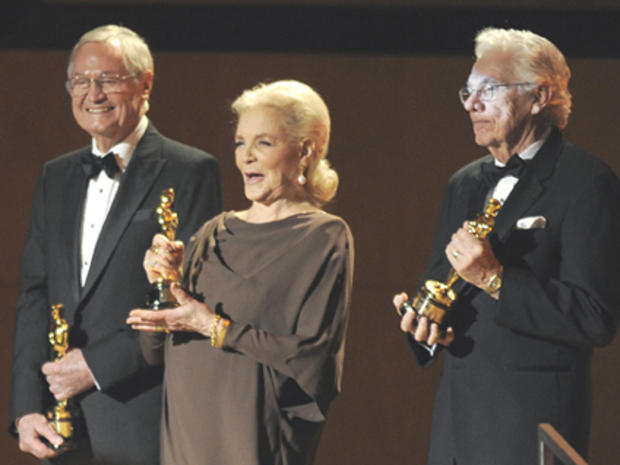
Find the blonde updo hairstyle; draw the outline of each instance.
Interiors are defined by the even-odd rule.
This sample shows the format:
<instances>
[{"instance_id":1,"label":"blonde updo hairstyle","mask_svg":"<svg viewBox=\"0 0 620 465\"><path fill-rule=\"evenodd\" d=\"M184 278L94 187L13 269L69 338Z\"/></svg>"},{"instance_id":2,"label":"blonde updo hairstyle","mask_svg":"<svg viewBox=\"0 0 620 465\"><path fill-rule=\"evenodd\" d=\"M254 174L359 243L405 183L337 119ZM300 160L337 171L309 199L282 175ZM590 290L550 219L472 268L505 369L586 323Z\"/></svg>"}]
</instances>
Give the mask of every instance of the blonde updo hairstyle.
<instances>
[{"instance_id":1,"label":"blonde updo hairstyle","mask_svg":"<svg viewBox=\"0 0 620 465\"><path fill-rule=\"evenodd\" d=\"M486 28L479 32L475 40L475 52L476 58L497 50L506 51L512 53L514 70L522 80L538 85L548 85L551 90L551 96L549 102L540 115L551 124L563 129L567 125L572 105L572 98L568 88L571 72L561 51L549 40L539 35L527 30L492 28Z\"/></svg>"},{"instance_id":2,"label":"blonde updo hairstyle","mask_svg":"<svg viewBox=\"0 0 620 465\"><path fill-rule=\"evenodd\" d=\"M320 95L309 86L301 82L293 80L282 80L269 83L261 83L251 89L245 90L232 104L232 110L238 120L243 112L255 106L265 106L275 108L282 112L285 127L290 136L300 141L310 139L314 144L314 151L309 158L309 163L304 172L307 181L303 188L308 201L317 206L322 206L333 199L337 191L339 180L338 175L326 159L330 135L330 118L328 108Z\"/></svg>"}]
</instances>

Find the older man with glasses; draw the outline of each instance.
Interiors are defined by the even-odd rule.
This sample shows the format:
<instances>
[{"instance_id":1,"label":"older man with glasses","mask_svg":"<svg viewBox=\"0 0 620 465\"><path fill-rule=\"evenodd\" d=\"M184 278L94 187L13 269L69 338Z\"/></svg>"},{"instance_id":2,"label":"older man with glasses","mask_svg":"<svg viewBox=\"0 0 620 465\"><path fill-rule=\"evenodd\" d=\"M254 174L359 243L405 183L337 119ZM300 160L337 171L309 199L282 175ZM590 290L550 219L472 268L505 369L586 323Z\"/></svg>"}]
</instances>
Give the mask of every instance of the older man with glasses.
<instances>
[{"instance_id":1,"label":"older man with glasses","mask_svg":"<svg viewBox=\"0 0 620 465\"><path fill-rule=\"evenodd\" d=\"M159 463L159 425L161 413L161 372L148 367L142 356L137 335L124 324L129 310L144 304L149 285L142 267L144 253L160 228L155 211L165 188L175 189L174 209L181 220L176 239L185 241L205 221L221 210L219 165L213 157L200 150L173 141L160 134L146 116L153 82L153 58L145 41L129 29L108 24L85 33L76 44L70 58L66 85L76 123L93 138L90 145L52 160L44 166L34 197L31 225L23 254L20 295L17 307L10 422L10 429L19 436L20 449L52 464L154 465ZM81 434L77 436L77 448L62 453L63 438L48 422L44 414L51 404L69 399L80 407ZM54 362L48 362L50 305L63 304L65 321L70 325L69 349L64 358Z\"/></svg>"},{"instance_id":2,"label":"older man with glasses","mask_svg":"<svg viewBox=\"0 0 620 465\"><path fill-rule=\"evenodd\" d=\"M463 167L450 180L441 212L430 264L422 280L444 281L451 268L462 279L451 289L456 296L442 319L435 317L404 293L394 296L394 304L403 316L400 324L420 365L429 366L443 353L444 365L436 399L428 464L436 465L520 465L537 463L537 423L550 422L581 454L586 455L589 430L590 359L593 347L607 345L614 336L618 321L620 294L620 188L617 176L604 164L571 144L562 134L572 108L568 84L570 72L563 55L550 41L532 32L491 28L481 31L476 38L476 59L466 84L457 94L472 123L476 143L491 153ZM491 234L480 237L471 221L491 197L498 201Z\"/></svg>"}]
</instances>

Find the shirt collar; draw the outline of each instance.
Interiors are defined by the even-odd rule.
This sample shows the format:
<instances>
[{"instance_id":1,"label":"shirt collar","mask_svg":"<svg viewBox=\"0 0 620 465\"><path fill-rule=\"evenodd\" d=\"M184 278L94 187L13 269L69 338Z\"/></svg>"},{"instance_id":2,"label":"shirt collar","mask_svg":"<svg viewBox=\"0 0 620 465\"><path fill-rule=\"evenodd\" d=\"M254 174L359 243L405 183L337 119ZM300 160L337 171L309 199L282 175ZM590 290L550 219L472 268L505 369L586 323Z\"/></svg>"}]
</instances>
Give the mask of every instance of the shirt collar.
<instances>
[{"instance_id":1,"label":"shirt collar","mask_svg":"<svg viewBox=\"0 0 620 465\"><path fill-rule=\"evenodd\" d=\"M551 133L552 128L548 127L544 132L539 140L536 141L526 148L521 153L517 154L522 160L528 161L532 160L546 141ZM495 159L495 165L500 167L504 167L505 165Z\"/></svg>"},{"instance_id":2,"label":"shirt collar","mask_svg":"<svg viewBox=\"0 0 620 465\"><path fill-rule=\"evenodd\" d=\"M120 168L123 173L125 171L139 142L145 133L149 123L149 119L144 114L140 121L134 130L122 141L111 147L108 153L113 152ZM93 154L101 157L106 155L106 153L102 153L97 147L95 139L93 138L91 143L92 147L91 149Z\"/></svg>"}]
</instances>

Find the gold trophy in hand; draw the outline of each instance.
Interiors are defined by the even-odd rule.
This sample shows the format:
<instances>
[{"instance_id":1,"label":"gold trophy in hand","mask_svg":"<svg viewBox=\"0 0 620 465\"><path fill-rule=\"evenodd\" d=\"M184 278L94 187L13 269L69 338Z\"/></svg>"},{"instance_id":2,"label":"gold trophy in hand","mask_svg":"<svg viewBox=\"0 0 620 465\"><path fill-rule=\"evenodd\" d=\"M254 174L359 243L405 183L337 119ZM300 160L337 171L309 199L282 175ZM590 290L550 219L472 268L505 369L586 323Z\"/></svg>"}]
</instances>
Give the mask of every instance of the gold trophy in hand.
<instances>
[{"instance_id":1,"label":"gold trophy in hand","mask_svg":"<svg viewBox=\"0 0 620 465\"><path fill-rule=\"evenodd\" d=\"M447 313L457 299L457 295L452 288L459 278L458 274L452 267L445 282L435 280L427 280L413 299L405 302L399 309L399 313L402 317L405 311L414 311L419 317L423 316L428 318L430 321L442 326ZM479 213L474 220L468 221L468 228L469 232L479 239L485 239L493 229L496 215L502 204L498 200L491 198L487 203L483 212Z\"/></svg>"},{"instance_id":2,"label":"gold trophy in hand","mask_svg":"<svg viewBox=\"0 0 620 465\"><path fill-rule=\"evenodd\" d=\"M65 452L77 446L77 437L79 430L78 426L79 409L69 400L59 401L45 413L50 425L57 433L63 437L64 441L61 445L57 446L49 444L52 449ZM62 359L66 354L69 348L69 327L62 315L63 304L57 304L51 306L51 312L52 320L48 336L49 342L55 354L54 361Z\"/></svg>"},{"instance_id":3,"label":"gold trophy in hand","mask_svg":"<svg viewBox=\"0 0 620 465\"><path fill-rule=\"evenodd\" d=\"M178 214L172 210L172 206L175 196L175 192L173 188L168 188L161 192L160 203L156 210L157 218L163 232L169 241L174 241L179 223ZM168 278L166 275L162 275L152 284L147 297L147 305L149 309L154 310L173 308L177 305L176 301L170 290L170 286L174 280Z\"/></svg>"}]
</instances>

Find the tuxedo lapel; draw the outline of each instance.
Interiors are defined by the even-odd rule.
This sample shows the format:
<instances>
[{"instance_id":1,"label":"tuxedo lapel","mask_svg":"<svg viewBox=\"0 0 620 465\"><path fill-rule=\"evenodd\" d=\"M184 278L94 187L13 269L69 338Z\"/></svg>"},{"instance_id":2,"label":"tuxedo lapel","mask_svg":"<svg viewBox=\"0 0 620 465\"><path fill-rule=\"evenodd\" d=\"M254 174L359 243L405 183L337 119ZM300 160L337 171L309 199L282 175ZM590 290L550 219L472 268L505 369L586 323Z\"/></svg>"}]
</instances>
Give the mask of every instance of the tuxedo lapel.
<instances>
[{"instance_id":1,"label":"tuxedo lapel","mask_svg":"<svg viewBox=\"0 0 620 465\"><path fill-rule=\"evenodd\" d=\"M68 273L66 281L70 287L70 292L73 302L78 302L80 293L80 246L82 213L88 180L85 175L80 162L81 152L70 163L65 173L66 178L62 181L66 187L59 217L60 225L60 237L58 242L59 252L58 256L64 261L62 269L55 271ZM64 303L70 312L74 307ZM88 152L89 148L83 151Z\"/></svg>"},{"instance_id":2,"label":"tuxedo lapel","mask_svg":"<svg viewBox=\"0 0 620 465\"><path fill-rule=\"evenodd\" d=\"M101 231L94 253L92 262L85 285L82 291L82 298L88 295L101 274L123 234L129 225L136 211L140 206L166 162L162 157L162 139L158 132L150 125L144 136L138 145L126 170L122 177L118 191Z\"/></svg>"},{"instance_id":3,"label":"tuxedo lapel","mask_svg":"<svg viewBox=\"0 0 620 465\"><path fill-rule=\"evenodd\" d=\"M521 178L500 210L496 218L494 228L494 232L498 239L503 240L506 236L514 227L518 219L523 216L524 212L529 208L544 191L542 186L536 177L529 175Z\"/></svg>"},{"instance_id":4,"label":"tuxedo lapel","mask_svg":"<svg viewBox=\"0 0 620 465\"><path fill-rule=\"evenodd\" d=\"M497 216L494 228L494 233L500 241L503 241L506 237L515 227L517 220L524 215L527 210L545 191L543 183L552 173L558 158L563 142L562 136L558 129L554 129L548 139L528 166L499 212Z\"/></svg>"}]
</instances>

